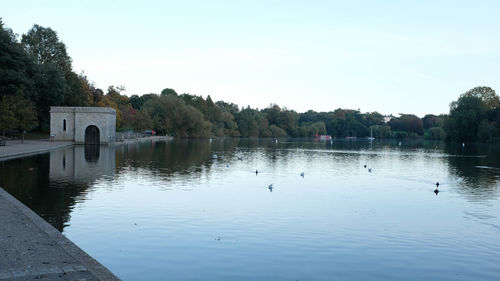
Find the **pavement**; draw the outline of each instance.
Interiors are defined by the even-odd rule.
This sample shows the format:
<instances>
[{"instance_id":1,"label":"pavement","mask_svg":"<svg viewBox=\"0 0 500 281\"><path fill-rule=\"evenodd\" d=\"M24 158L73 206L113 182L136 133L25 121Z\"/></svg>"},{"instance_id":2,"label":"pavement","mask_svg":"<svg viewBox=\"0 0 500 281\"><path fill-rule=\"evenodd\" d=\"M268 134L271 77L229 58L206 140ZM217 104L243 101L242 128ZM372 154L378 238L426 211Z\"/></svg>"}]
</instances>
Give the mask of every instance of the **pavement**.
<instances>
[{"instance_id":1,"label":"pavement","mask_svg":"<svg viewBox=\"0 0 500 281\"><path fill-rule=\"evenodd\" d=\"M88 281L101 280L120 280L107 269L87 254L40 217L0 187L0 281L7 280L17 281L38 280L84 280Z\"/></svg>"},{"instance_id":2,"label":"pavement","mask_svg":"<svg viewBox=\"0 0 500 281\"><path fill-rule=\"evenodd\" d=\"M91 257L44 220L0 187L0 281L8 280L17 281L40 280L79 280L83 281L110 280L120 280L101 264ZM19 139L6 142L6 146L0 146L0 161L42 153L55 149L73 146L73 142L51 142L47 140L25 140L23 144Z\"/></svg>"},{"instance_id":3,"label":"pavement","mask_svg":"<svg viewBox=\"0 0 500 281\"><path fill-rule=\"evenodd\" d=\"M0 146L0 160L5 160L15 158L22 157L45 152L55 149L72 146L74 142L61 142L59 141L55 142L51 142L47 139L48 140L25 140L23 144L20 140L12 140L6 141L6 146Z\"/></svg>"}]
</instances>

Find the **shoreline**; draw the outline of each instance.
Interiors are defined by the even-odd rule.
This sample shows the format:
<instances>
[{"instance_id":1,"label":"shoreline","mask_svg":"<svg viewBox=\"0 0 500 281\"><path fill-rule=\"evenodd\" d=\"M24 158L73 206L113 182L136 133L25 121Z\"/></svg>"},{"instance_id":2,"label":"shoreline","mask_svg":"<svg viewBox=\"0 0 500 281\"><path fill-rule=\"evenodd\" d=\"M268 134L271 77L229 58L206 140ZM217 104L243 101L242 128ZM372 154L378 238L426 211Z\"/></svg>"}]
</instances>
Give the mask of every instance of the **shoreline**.
<instances>
[{"instance_id":1,"label":"shoreline","mask_svg":"<svg viewBox=\"0 0 500 281\"><path fill-rule=\"evenodd\" d=\"M7 141L5 146L0 146L0 161L10 160L11 159L20 158L43 153L49 152L49 151L73 146L76 145L82 145L73 143L75 142L60 141L56 141L52 142L48 139L42 139L40 140L26 140L22 143L18 140ZM102 145L114 146L118 146L122 144L128 144L136 142L156 141L171 140L173 137L165 136L150 136L150 137L127 139L120 141Z\"/></svg>"},{"instance_id":2,"label":"shoreline","mask_svg":"<svg viewBox=\"0 0 500 281\"><path fill-rule=\"evenodd\" d=\"M32 280L36 279L59 280L86 280L90 281L111 280L120 280L117 276L88 254L42 218L26 206L0 187L0 225L2 225L2 233L0 239L0 280ZM73 142L51 142L47 140L26 140L22 144L20 140L7 141L5 146L0 146L0 162L7 160L45 153L55 150L78 145ZM116 146L138 142L170 140L172 137L160 136L144 137L106 144Z\"/></svg>"},{"instance_id":3,"label":"shoreline","mask_svg":"<svg viewBox=\"0 0 500 281\"><path fill-rule=\"evenodd\" d=\"M57 280L120 280L104 266L93 258L26 206L0 187L0 223L2 227L2 235L0 239L0 280L32 280L36 279Z\"/></svg>"}]
</instances>

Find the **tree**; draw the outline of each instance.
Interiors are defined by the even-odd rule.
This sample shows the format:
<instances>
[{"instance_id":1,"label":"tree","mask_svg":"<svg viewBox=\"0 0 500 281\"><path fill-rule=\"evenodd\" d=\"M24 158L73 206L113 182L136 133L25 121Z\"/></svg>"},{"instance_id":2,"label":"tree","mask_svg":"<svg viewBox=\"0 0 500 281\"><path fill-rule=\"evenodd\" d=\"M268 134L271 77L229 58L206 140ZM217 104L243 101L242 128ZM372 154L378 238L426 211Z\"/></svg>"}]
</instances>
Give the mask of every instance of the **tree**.
<instances>
[{"instance_id":1,"label":"tree","mask_svg":"<svg viewBox=\"0 0 500 281\"><path fill-rule=\"evenodd\" d=\"M24 142L24 135L25 131L28 131L32 129L37 126L37 116L34 104L30 100L17 96L15 104L15 117L17 121L16 126L22 134L22 142Z\"/></svg>"},{"instance_id":2,"label":"tree","mask_svg":"<svg viewBox=\"0 0 500 281\"><path fill-rule=\"evenodd\" d=\"M92 88L89 82L84 74L78 74L71 72L67 74L66 80L68 86L68 90L65 95L63 104L66 106L90 106L93 102L93 97L94 93L92 92Z\"/></svg>"},{"instance_id":3,"label":"tree","mask_svg":"<svg viewBox=\"0 0 500 281\"><path fill-rule=\"evenodd\" d=\"M273 137L279 138L280 137L285 137L287 135L286 131L279 127L273 124L269 126L269 130L271 131Z\"/></svg>"},{"instance_id":4,"label":"tree","mask_svg":"<svg viewBox=\"0 0 500 281\"><path fill-rule=\"evenodd\" d=\"M373 133L373 137L377 138L378 139L386 138L390 138L392 134L391 129L389 126L384 124L385 125L377 125L371 126L372 131Z\"/></svg>"},{"instance_id":5,"label":"tree","mask_svg":"<svg viewBox=\"0 0 500 281\"><path fill-rule=\"evenodd\" d=\"M464 93L462 96L476 97L481 99L488 109L492 109L497 107L500 106L500 101L498 96L495 91L491 88L490 87L480 86L481 87L476 87Z\"/></svg>"},{"instance_id":6,"label":"tree","mask_svg":"<svg viewBox=\"0 0 500 281\"><path fill-rule=\"evenodd\" d=\"M153 128L153 122L150 117L148 113L144 111L137 111L137 113L134 120L132 124L135 131L140 131Z\"/></svg>"},{"instance_id":7,"label":"tree","mask_svg":"<svg viewBox=\"0 0 500 281\"><path fill-rule=\"evenodd\" d=\"M429 138L433 139L434 140L443 140L446 138L446 134L442 127L433 127L429 129Z\"/></svg>"},{"instance_id":8,"label":"tree","mask_svg":"<svg viewBox=\"0 0 500 281\"><path fill-rule=\"evenodd\" d=\"M2 131L3 136L5 136L5 131L13 129L17 127L17 121L15 117L15 99L11 96L3 96L0 101L0 128Z\"/></svg>"},{"instance_id":9,"label":"tree","mask_svg":"<svg viewBox=\"0 0 500 281\"><path fill-rule=\"evenodd\" d=\"M15 95L20 89L28 96L33 97L37 95L32 78L34 70L34 65L32 61L21 45L17 41L15 36L11 29L6 28L0 18L0 96L11 95Z\"/></svg>"},{"instance_id":10,"label":"tree","mask_svg":"<svg viewBox=\"0 0 500 281\"><path fill-rule=\"evenodd\" d=\"M423 124L422 120L418 117L414 115L410 114L403 114L398 118L393 118L389 121L388 125L390 126L392 131L403 131L409 134L413 133L418 135L422 135L423 133Z\"/></svg>"},{"instance_id":11,"label":"tree","mask_svg":"<svg viewBox=\"0 0 500 281\"><path fill-rule=\"evenodd\" d=\"M458 100L451 103L450 106L450 114L445 123L445 130L446 134L450 139L461 142L468 141L472 141L476 140L478 133L478 127L479 125L486 115L487 107L482 100L478 97L467 95L461 95Z\"/></svg>"},{"instance_id":12,"label":"tree","mask_svg":"<svg viewBox=\"0 0 500 281\"><path fill-rule=\"evenodd\" d=\"M50 106L59 106L63 104L64 96L68 89L62 72L52 65L38 65L39 70L33 78L36 87L38 92L38 95L35 101L37 108L41 129L48 132L50 122L49 117Z\"/></svg>"},{"instance_id":13,"label":"tree","mask_svg":"<svg viewBox=\"0 0 500 281\"><path fill-rule=\"evenodd\" d=\"M171 95L178 96L178 95L175 90L168 88L166 88L161 91L161 96L166 96Z\"/></svg>"},{"instance_id":14,"label":"tree","mask_svg":"<svg viewBox=\"0 0 500 281\"><path fill-rule=\"evenodd\" d=\"M57 33L49 27L47 28L35 24L27 33L22 35L21 43L23 44L25 49L37 64L51 64L56 66L56 68L66 73L71 72L72 66L72 61L67 53L65 44L59 40Z\"/></svg>"}]
</instances>

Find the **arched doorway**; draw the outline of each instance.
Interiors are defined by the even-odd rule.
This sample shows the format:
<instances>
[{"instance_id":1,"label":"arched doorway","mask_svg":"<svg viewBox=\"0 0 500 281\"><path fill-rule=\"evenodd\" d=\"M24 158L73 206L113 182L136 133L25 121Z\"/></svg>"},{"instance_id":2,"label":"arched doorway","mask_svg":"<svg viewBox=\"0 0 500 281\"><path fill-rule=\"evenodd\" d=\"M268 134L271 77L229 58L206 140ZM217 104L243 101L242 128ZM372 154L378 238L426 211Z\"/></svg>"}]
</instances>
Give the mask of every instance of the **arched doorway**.
<instances>
[{"instance_id":1,"label":"arched doorway","mask_svg":"<svg viewBox=\"0 0 500 281\"><path fill-rule=\"evenodd\" d=\"M99 145L100 143L100 133L99 129L95 126L93 125L91 125L87 127L85 131L85 145Z\"/></svg>"}]
</instances>

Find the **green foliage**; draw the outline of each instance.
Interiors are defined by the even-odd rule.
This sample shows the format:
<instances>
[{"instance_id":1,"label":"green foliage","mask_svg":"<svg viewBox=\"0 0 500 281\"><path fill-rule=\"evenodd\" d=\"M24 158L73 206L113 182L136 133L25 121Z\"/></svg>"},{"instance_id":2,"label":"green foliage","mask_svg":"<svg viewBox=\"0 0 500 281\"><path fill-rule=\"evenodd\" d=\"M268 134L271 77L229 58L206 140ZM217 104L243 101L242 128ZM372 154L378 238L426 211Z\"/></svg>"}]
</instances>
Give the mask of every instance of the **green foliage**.
<instances>
[{"instance_id":1,"label":"green foliage","mask_svg":"<svg viewBox=\"0 0 500 281\"><path fill-rule=\"evenodd\" d=\"M158 96L147 101L142 108L147 115L151 116L153 123L153 127L160 133L169 134L180 137L187 138L198 138L209 137L211 134L211 123L205 120L202 113L192 106L186 104L183 99L173 95L166 96Z\"/></svg>"},{"instance_id":2,"label":"green foliage","mask_svg":"<svg viewBox=\"0 0 500 281\"><path fill-rule=\"evenodd\" d=\"M334 111L332 117L329 122L327 126L328 133L335 137L367 137L370 132L365 122L366 120L359 111L355 110L347 110L338 108Z\"/></svg>"},{"instance_id":3,"label":"green foliage","mask_svg":"<svg viewBox=\"0 0 500 281\"><path fill-rule=\"evenodd\" d=\"M444 116L440 115L441 116L437 116L432 114L427 114L422 118L423 128L425 129L429 129L433 127L441 127L443 126Z\"/></svg>"},{"instance_id":4,"label":"green foliage","mask_svg":"<svg viewBox=\"0 0 500 281\"><path fill-rule=\"evenodd\" d=\"M285 130L273 124L269 126L269 130L271 131L271 136L274 137L278 138L287 136L287 134Z\"/></svg>"},{"instance_id":5,"label":"green foliage","mask_svg":"<svg viewBox=\"0 0 500 281\"><path fill-rule=\"evenodd\" d=\"M178 95L175 91L175 90L168 88L166 88L161 91L161 96L166 96L171 95L178 96Z\"/></svg>"},{"instance_id":6,"label":"green foliage","mask_svg":"<svg viewBox=\"0 0 500 281\"><path fill-rule=\"evenodd\" d=\"M17 124L17 121L15 117L15 102L12 96L3 96L0 100L0 130L2 130L4 136L6 130L10 130L16 128Z\"/></svg>"},{"instance_id":7,"label":"green foliage","mask_svg":"<svg viewBox=\"0 0 500 281\"><path fill-rule=\"evenodd\" d=\"M30 130L37 125L37 116L34 104L29 100L25 98L20 94L16 96L3 96L0 101L0 128L4 134L6 130L17 129L21 131Z\"/></svg>"},{"instance_id":8,"label":"green foliage","mask_svg":"<svg viewBox=\"0 0 500 281\"><path fill-rule=\"evenodd\" d=\"M377 138L375 139L390 138L392 134L391 129L388 125L375 125L371 127L373 133L373 137Z\"/></svg>"},{"instance_id":9,"label":"green foliage","mask_svg":"<svg viewBox=\"0 0 500 281\"><path fill-rule=\"evenodd\" d=\"M15 117L17 121L16 126L21 132L28 131L32 129L38 125L37 115L35 107L33 103L29 100L21 96L17 96L15 103Z\"/></svg>"},{"instance_id":10,"label":"green foliage","mask_svg":"<svg viewBox=\"0 0 500 281\"><path fill-rule=\"evenodd\" d=\"M496 94L496 93L492 88L482 86L484 87L476 87L464 93L462 96L475 97L480 98L485 105L488 109L493 109L500 106L500 102L499 98Z\"/></svg>"},{"instance_id":11,"label":"green foliage","mask_svg":"<svg viewBox=\"0 0 500 281\"><path fill-rule=\"evenodd\" d=\"M418 117L414 115L408 114L404 114L397 118L393 118L389 121L388 125L390 126L392 131L403 131L409 134L413 133L417 135L422 135L424 132L423 124L422 120Z\"/></svg>"},{"instance_id":12,"label":"green foliage","mask_svg":"<svg viewBox=\"0 0 500 281\"><path fill-rule=\"evenodd\" d=\"M487 107L480 98L473 96L462 95L456 102L452 102L450 106L450 115L445 124L446 135L452 140L462 142L475 141L478 134L478 127L481 121L486 117Z\"/></svg>"},{"instance_id":13,"label":"green foliage","mask_svg":"<svg viewBox=\"0 0 500 281\"><path fill-rule=\"evenodd\" d=\"M93 94L91 86L87 79L83 74L79 75L73 72L67 74L66 80L68 88L67 92L65 94L64 98L63 105L68 106L88 106L93 104Z\"/></svg>"},{"instance_id":14,"label":"green foliage","mask_svg":"<svg viewBox=\"0 0 500 281\"><path fill-rule=\"evenodd\" d=\"M70 73L72 68L72 61L67 53L65 44L59 40L57 33L50 28L46 28L35 24L28 32L27 34L22 35L21 43L22 43L26 51L37 64L50 64L56 66L56 68L66 73Z\"/></svg>"},{"instance_id":15,"label":"green foliage","mask_svg":"<svg viewBox=\"0 0 500 281\"><path fill-rule=\"evenodd\" d=\"M405 131L393 131L392 133L392 137L398 139L403 139L408 137L409 135L409 133Z\"/></svg>"},{"instance_id":16,"label":"green foliage","mask_svg":"<svg viewBox=\"0 0 500 281\"><path fill-rule=\"evenodd\" d=\"M446 134L443 128L441 127L433 127L428 130L428 135L425 137L435 140L443 140L446 138Z\"/></svg>"}]
</instances>

